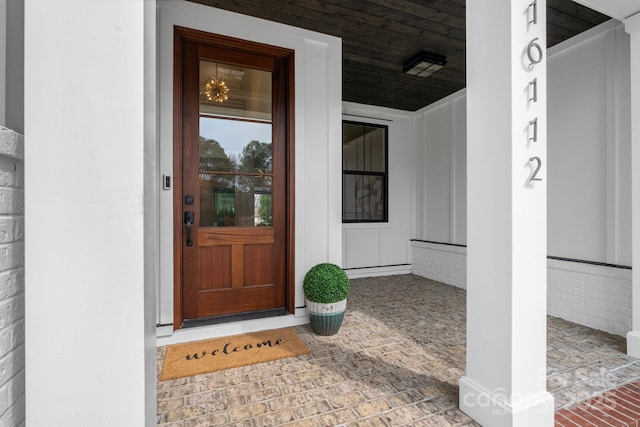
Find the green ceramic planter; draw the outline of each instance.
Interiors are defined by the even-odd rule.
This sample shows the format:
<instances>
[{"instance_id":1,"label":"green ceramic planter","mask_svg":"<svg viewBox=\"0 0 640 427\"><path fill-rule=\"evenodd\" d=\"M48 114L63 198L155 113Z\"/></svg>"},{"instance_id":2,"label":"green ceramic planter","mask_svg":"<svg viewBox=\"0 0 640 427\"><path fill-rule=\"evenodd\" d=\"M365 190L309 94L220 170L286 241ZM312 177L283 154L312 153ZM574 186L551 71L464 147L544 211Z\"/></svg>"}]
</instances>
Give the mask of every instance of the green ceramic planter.
<instances>
[{"instance_id":1,"label":"green ceramic planter","mask_svg":"<svg viewBox=\"0 0 640 427\"><path fill-rule=\"evenodd\" d=\"M317 335L328 336L336 334L339 330L342 324L346 307L346 299L335 303L325 304L317 303L307 300L306 304L309 311L311 328Z\"/></svg>"}]
</instances>

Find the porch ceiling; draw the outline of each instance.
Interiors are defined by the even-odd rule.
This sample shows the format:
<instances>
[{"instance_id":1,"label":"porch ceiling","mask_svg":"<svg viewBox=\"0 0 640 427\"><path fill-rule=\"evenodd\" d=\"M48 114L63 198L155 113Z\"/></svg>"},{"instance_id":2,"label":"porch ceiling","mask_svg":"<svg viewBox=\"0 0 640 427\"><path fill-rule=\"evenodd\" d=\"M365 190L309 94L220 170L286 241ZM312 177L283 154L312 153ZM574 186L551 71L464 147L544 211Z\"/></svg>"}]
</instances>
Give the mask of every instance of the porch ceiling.
<instances>
[{"instance_id":1,"label":"porch ceiling","mask_svg":"<svg viewBox=\"0 0 640 427\"><path fill-rule=\"evenodd\" d=\"M411 111L417 110L465 87L465 0L210 0L189 0L202 4L336 36L343 39L343 100ZM608 17L570 0L547 0L547 40L550 47L609 19ZM403 63L421 50L446 55L447 64L444 68L426 78L407 75L402 70Z\"/></svg>"}]
</instances>

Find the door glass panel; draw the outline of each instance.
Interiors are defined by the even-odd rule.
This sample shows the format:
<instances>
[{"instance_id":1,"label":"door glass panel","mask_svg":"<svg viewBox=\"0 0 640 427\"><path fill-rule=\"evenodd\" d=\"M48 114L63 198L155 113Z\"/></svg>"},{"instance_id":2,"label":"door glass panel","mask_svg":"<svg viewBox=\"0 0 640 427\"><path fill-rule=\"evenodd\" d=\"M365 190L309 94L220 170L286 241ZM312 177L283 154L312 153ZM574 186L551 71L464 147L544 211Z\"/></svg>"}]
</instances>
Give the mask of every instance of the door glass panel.
<instances>
[{"instance_id":1,"label":"door glass panel","mask_svg":"<svg viewBox=\"0 0 640 427\"><path fill-rule=\"evenodd\" d=\"M207 117L200 117L200 171L211 172L223 172L272 173L272 125L268 123L263 123Z\"/></svg>"},{"instance_id":2,"label":"door glass panel","mask_svg":"<svg viewBox=\"0 0 640 427\"><path fill-rule=\"evenodd\" d=\"M216 174L200 173L200 227L213 227L236 226L241 227L272 226L272 176L263 175Z\"/></svg>"},{"instance_id":3,"label":"door glass panel","mask_svg":"<svg viewBox=\"0 0 640 427\"><path fill-rule=\"evenodd\" d=\"M199 60L199 86L200 114L209 114L218 116L239 117L261 120L272 121L272 72L205 60Z\"/></svg>"}]
</instances>

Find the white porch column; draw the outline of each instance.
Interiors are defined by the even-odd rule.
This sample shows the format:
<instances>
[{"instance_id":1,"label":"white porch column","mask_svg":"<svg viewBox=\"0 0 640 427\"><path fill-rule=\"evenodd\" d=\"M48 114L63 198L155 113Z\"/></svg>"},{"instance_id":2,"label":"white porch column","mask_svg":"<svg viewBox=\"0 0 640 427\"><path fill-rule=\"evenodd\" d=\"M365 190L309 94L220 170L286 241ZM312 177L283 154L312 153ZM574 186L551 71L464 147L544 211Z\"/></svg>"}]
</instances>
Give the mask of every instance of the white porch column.
<instances>
[{"instance_id":1,"label":"white porch column","mask_svg":"<svg viewBox=\"0 0 640 427\"><path fill-rule=\"evenodd\" d=\"M631 92L631 119L632 181L632 265L633 269L632 280L632 330L627 335L627 351L629 355L640 358L640 121L638 117L640 113L640 12L624 20L626 30L630 35L630 60Z\"/></svg>"},{"instance_id":2,"label":"white porch column","mask_svg":"<svg viewBox=\"0 0 640 427\"><path fill-rule=\"evenodd\" d=\"M554 414L553 398L546 390L546 79L546 0L537 0L535 10L531 0L491 0L466 2L467 41L467 169L468 207L467 356L466 375L460 381L460 408L484 426L552 426Z\"/></svg>"},{"instance_id":3,"label":"white porch column","mask_svg":"<svg viewBox=\"0 0 640 427\"><path fill-rule=\"evenodd\" d=\"M114 1L92 0L25 0L25 127L26 317L26 417L29 426L85 425L90 426L156 426L154 298L145 282L144 231L145 55L145 11L155 17L155 4L141 0Z\"/></svg>"}]
</instances>

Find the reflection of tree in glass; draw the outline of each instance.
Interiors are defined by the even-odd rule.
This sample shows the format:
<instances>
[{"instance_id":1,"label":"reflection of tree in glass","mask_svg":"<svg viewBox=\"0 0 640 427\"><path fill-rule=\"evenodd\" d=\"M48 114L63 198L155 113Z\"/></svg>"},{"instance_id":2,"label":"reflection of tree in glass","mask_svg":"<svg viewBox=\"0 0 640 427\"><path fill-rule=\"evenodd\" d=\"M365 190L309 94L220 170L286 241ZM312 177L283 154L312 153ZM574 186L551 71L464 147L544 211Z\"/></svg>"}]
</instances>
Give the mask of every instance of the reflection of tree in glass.
<instances>
[{"instance_id":1,"label":"reflection of tree in glass","mask_svg":"<svg viewBox=\"0 0 640 427\"><path fill-rule=\"evenodd\" d=\"M205 172L200 174L200 226L206 226L223 225L224 221L229 217L233 218L233 205L234 179L233 175L217 174L214 172L233 172L236 168L235 162L227 155L222 147L216 140L206 138L200 135L199 142L199 154L200 162L199 167L200 171ZM231 195L231 201L228 200L228 195Z\"/></svg>"},{"instance_id":2,"label":"reflection of tree in glass","mask_svg":"<svg viewBox=\"0 0 640 427\"><path fill-rule=\"evenodd\" d=\"M200 191L201 225L208 226L238 226L271 225L272 221L271 189L272 183L272 144L254 140L248 143L238 155L228 155L220 143L213 139L208 139L200 136Z\"/></svg>"},{"instance_id":3,"label":"reflection of tree in glass","mask_svg":"<svg viewBox=\"0 0 640 427\"><path fill-rule=\"evenodd\" d=\"M272 144L252 140L248 145L244 147L240 158L242 172L248 172L271 173L272 161Z\"/></svg>"},{"instance_id":4,"label":"reflection of tree in glass","mask_svg":"<svg viewBox=\"0 0 640 427\"><path fill-rule=\"evenodd\" d=\"M272 225L271 188L272 158L272 144L253 140L244 147L240 157L240 167L242 172L253 173L257 173L261 176L245 176L241 181L241 191L247 192L253 200L254 204L255 225L259 225L268 226Z\"/></svg>"},{"instance_id":5,"label":"reflection of tree in glass","mask_svg":"<svg viewBox=\"0 0 640 427\"><path fill-rule=\"evenodd\" d=\"M240 155L240 171L250 173L258 173L263 176L240 176L237 182L238 187L243 192L271 194L271 176L265 175L271 173L272 159L271 144L253 140L246 145Z\"/></svg>"},{"instance_id":6,"label":"reflection of tree in glass","mask_svg":"<svg viewBox=\"0 0 640 427\"><path fill-rule=\"evenodd\" d=\"M272 195L264 194L260 196L258 204L258 214L260 221L261 221L259 225L271 226L273 221L272 216Z\"/></svg>"},{"instance_id":7,"label":"reflection of tree in glass","mask_svg":"<svg viewBox=\"0 0 640 427\"><path fill-rule=\"evenodd\" d=\"M200 135L200 170L207 171L230 172L236 169L233 160L229 158L220 144L215 139L207 139Z\"/></svg>"}]
</instances>

